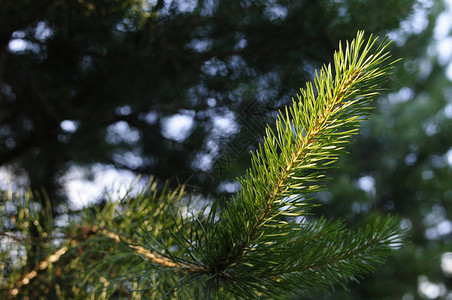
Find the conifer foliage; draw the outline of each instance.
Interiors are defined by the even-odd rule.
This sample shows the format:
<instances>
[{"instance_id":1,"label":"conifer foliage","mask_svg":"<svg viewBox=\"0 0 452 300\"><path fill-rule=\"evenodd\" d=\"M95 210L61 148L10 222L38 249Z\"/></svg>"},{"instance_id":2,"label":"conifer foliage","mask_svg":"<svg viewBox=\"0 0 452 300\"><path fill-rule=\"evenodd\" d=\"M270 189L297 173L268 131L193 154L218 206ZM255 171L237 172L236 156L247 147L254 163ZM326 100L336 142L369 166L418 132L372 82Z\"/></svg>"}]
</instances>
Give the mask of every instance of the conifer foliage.
<instances>
[{"instance_id":1,"label":"conifer foliage","mask_svg":"<svg viewBox=\"0 0 452 300\"><path fill-rule=\"evenodd\" d=\"M152 179L147 187L137 194L131 193L120 201L112 201L99 210L91 208L79 213L61 226L54 226L54 232L41 232L42 241L27 239L30 224L39 223L41 211L28 201L29 194L5 193L2 202L2 244L9 244L1 247L2 269L2 296L12 298L25 296L94 299L126 298L175 299L290 298L293 294L307 295L345 285L351 280L357 280L362 274L372 271L389 255L400 247L403 236L398 219L391 216L378 218L363 228L353 231L346 228L343 222L314 217L316 203L311 194L321 190L326 170L332 167L354 135L369 109L368 103L379 93L382 83L387 80L393 66L387 50L389 43L371 37L365 40L363 31L358 33L355 39L340 46L334 57L334 63L325 66L317 73L313 83L308 83L291 106L280 112L274 129L268 125L265 138L259 149L251 154L251 167L239 181L242 189L231 199L216 199L211 202L184 191L184 187L174 190ZM33 263L27 262L22 255L29 245L40 242L45 259Z\"/></svg>"}]
</instances>

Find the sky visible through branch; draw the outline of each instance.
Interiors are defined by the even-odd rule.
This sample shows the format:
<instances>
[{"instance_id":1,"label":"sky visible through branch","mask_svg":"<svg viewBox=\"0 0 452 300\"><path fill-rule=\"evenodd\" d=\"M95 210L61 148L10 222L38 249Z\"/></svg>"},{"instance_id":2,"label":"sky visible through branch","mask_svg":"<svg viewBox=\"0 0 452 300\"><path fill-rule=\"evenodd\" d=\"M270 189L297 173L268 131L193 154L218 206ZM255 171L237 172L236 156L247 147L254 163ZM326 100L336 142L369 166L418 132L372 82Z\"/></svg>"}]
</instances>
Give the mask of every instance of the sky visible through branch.
<instances>
[{"instance_id":1,"label":"sky visible through branch","mask_svg":"<svg viewBox=\"0 0 452 300\"><path fill-rule=\"evenodd\" d=\"M111 167L96 165L93 170L95 175L93 181L86 180L83 171L79 168L71 168L66 177L66 186L71 202L77 206L86 206L94 199L98 199L103 192L107 191L114 195L121 196L127 191L126 187L136 180L135 173L124 171L118 171ZM441 13L436 21L434 40L429 49L429 55L436 57L441 65L446 66L447 77L452 81L452 37L449 33L452 29L452 0L445 0L445 10ZM428 23L426 9L433 5L433 1L424 0L419 2L412 15L408 20L402 22L401 28L394 32L390 33L390 38L400 45L404 43L404 36L413 33L420 33L425 29ZM193 117L189 114L177 114L162 120L162 134L166 137L181 142L189 135L193 125ZM233 112L221 116L217 116L214 122L219 132L236 126ZM409 101L413 92L408 88L403 88L398 92L388 95L389 100L398 101ZM121 136L133 136L133 132L125 126L116 126L119 128L111 128L113 134ZM9 46L12 51L19 51L27 46L18 39L13 39ZM372 179L362 178L358 184L365 191L372 190ZM77 125L65 120L61 125L63 129L71 130ZM452 104L445 108L446 116L452 118ZM452 166L452 150L447 153L446 161ZM203 168L209 168L209 158L201 158L200 164L208 164ZM430 62L426 61L423 69L427 71L432 68ZM43 39L49 34L43 27ZM131 155L130 159L134 159Z\"/></svg>"},{"instance_id":2,"label":"sky visible through branch","mask_svg":"<svg viewBox=\"0 0 452 300\"><path fill-rule=\"evenodd\" d=\"M137 178L132 172L118 171L106 166L96 165L93 170L96 178L92 181L84 180L84 172L79 168L72 168L65 177L67 189L70 199L75 205L84 206L89 204L90 200L98 198L105 191L122 194L119 190L124 190L120 185L129 185ZM446 66L446 75L452 82L452 36L448 33L452 32L452 0L445 0L445 9L437 18L434 33L434 40L429 48L429 55L435 57L441 65ZM412 15L406 20L401 23L401 28L389 34L397 44L403 44L407 35L414 33L420 33L427 27L428 21L426 9L433 5L433 1L423 0L416 6ZM179 113L162 120L162 134L167 138L180 142L184 140L190 133L193 126L193 116L185 113ZM215 116L216 130L220 132L233 128L233 133L236 129L233 112L222 116ZM20 32L15 32L8 46L9 50L13 52L19 52L27 49L31 49L35 46L22 39ZM118 124L110 129L112 138L133 137L135 133L125 124ZM412 100L413 91L406 87L395 93L388 95L388 99L392 102ZM37 36L41 41L46 39L53 33L42 21L37 27ZM66 120L61 123L62 130L71 132L77 129L77 124L70 120ZM364 190L372 189L368 180L363 179L358 185ZM8 181L12 180L6 169L0 169L0 175ZM445 108L446 116L452 118L452 104ZM422 69L428 72L432 67L430 62L425 61ZM446 159L448 163L452 165L452 149L448 154ZM189 9L190 4L184 5ZM214 106L215 99L211 100ZM135 159L130 155L131 160ZM204 169L210 167L206 165Z\"/></svg>"},{"instance_id":3,"label":"sky visible through branch","mask_svg":"<svg viewBox=\"0 0 452 300\"><path fill-rule=\"evenodd\" d=\"M79 168L72 168L65 178L65 184L71 201L76 205L83 206L88 205L92 199L96 199L106 190L113 193L123 190L120 185L130 185L137 178L132 172L118 171L106 166L96 165L93 170L95 174L93 182L84 179L85 172ZM429 48L429 55L436 58L441 65L446 67L446 75L452 82L452 35L448 34L452 31L452 0L445 0L445 9L437 18L434 33L434 40ZM401 28L391 33L389 37L398 44L403 44L407 35L414 33L420 33L427 27L428 19L426 11L434 2L429 0L421 0L416 6L412 15L406 20L401 23ZM161 120L163 136L181 143L190 133L194 124L193 115L185 113L179 113ZM232 134L237 130L234 114L230 112L221 116L214 116L215 130L219 132L230 130ZM109 128L111 139L126 139L133 138L134 133L127 124L117 124ZM22 39L20 32L15 32L8 46L9 50L13 52L18 52L33 48L35 46ZM396 92L388 95L389 102L410 101L415 93L407 86ZM37 36L41 41L46 39L53 33L42 21L37 27ZM71 132L77 129L78 124L70 120L66 120L61 123L61 128L66 131ZM372 188L370 181L364 178L359 183L359 187L366 191ZM4 167L0 172L0 176L8 181L13 182L7 171ZM445 109L446 116L452 119L452 105L449 104ZM428 72L432 69L431 62L425 61L422 69ZM447 154L446 161L452 166L452 149ZM211 99L212 105L215 105L215 99ZM189 10L190 4L183 6ZM130 160L137 159L129 155ZM209 167L208 162L204 169Z\"/></svg>"}]
</instances>

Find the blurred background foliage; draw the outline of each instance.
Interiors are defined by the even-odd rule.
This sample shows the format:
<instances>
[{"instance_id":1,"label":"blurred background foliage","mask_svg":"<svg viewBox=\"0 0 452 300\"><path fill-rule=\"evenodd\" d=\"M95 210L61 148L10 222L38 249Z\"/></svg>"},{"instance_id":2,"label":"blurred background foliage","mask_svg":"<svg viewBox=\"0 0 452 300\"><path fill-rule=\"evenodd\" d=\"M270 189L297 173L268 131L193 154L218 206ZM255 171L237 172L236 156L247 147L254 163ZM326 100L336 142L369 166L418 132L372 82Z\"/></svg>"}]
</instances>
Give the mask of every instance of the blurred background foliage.
<instances>
[{"instance_id":1,"label":"blurred background foliage","mask_svg":"<svg viewBox=\"0 0 452 300\"><path fill-rule=\"evenodd\" d=\"M361 134L349 149L350 154L340 160L340 168L331 171L328 190L318 194L318 201L323 204L315 213L346 220L352 226L357 226L372 215L392 213L402 216L410 237L403 250L376 273L351 286L348 292L337 291L320 299L452 299L452 168L452 3L438 0L322 0L318 1L298 0L188 0L152 0L0 1L0 142L1 188L7 189L7 176L17 185L26 184L33 190L46 191L49 200L40 204L57 219L66 216L72 174L84 174L87 179L94 178L99 169L112 168L169 180L173 187L185 182L190 189L206 196L226 196L236 191L235 177L244 173L249 163L249 151L257 146L267 123L272 124L277 111L288 103L305 81L312 79L315 69L330 61L338 40L351 39L360 30L393 39L392 53L395 58L402 58L384 94L373 104L376 108L361 130ZM106 200L107 196L89 200L98 203Z\"/></svg>"}]
</instances>

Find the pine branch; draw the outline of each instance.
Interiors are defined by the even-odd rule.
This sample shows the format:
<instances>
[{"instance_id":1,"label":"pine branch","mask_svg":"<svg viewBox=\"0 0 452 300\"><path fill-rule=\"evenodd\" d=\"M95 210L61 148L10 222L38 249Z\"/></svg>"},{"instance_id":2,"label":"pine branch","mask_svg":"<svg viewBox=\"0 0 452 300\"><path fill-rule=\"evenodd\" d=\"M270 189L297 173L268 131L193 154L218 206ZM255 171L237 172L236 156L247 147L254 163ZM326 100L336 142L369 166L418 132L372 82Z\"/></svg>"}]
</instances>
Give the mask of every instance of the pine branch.
<instances>
[{"instance_id":1,"label":"pine branch","mask_svg":"<svg viewBox=\"0 0 452 300\"><path fill-rule=\"evenodd\" d=\"M163 269L174 274L187 274L191 272L206 272L203 267L163 253L165 251L159 251L155 245L151 249L144 247L145 243L138 233L144 224L160 226L165 225L165 233L175 225L172 209L179 208L185 195L183 187L172 191L165 184L158 193L158 183L152 179L144 190L133 197L129 195L122 201L109 202L101 211L95 211L93 215L86 209L81 216L83 221L67 226L62 233L41 240L29 239L27 235L20 239L18 235L13 235L6 232L4 236L18 241L27 245L37 243L43 244L46 242L50 244L48 248L55 248L50 246L56 240L60 240L64 243L52 251L42 260L36 263L36 267L31 270L22 270L22 275L12 277L10 282L5 285L8 297L14 298L21 297L23 290L27 287L34 286L36 292L36 285L40 286L39 291L43 293L38 278L46 277L50 270L61 267L72 269L67 264L68 260L73 262L80 261L81 264L74 273L83 273L82 269L87 267L88 273L104 272L92 260L101 253L108 251L113 245L117 255L124 257L121 266L125 266L128 273L132 266L127 264L133 262L139 265L144 263L150 265L157 270ZM17 225L22 228L28 228L21 223L34 223L35 216L26 209L30 205L27 201L23 206L19 206L17 210L26 212L18 216ZM103 285L115 282L106 274L100 277ZM31 191L26 191L23 198L31 200ZM94 279L87 275L84 280L88 283ZM106 256L102 259L112 260L116 259L114 255L110 257ZM64 271L55 273L56 277L64 276ZM163 234L161 236L171 243L171 239ZM121 273L120 266L115 272ZM114 231L109 229L114 227Z\"/></svg>"},{"instance_id":2,"label":"pine branch","mask_svg":"<svg viewBox=\"0 0 452 300\"><path fill-rule=\"evenodd\" d=\"M320 182L325 179L325 173L344 151L344 147L358 131L359 124L369 109L367 105L379 92L381 83L387 80L394 62L387 62L390 56L386 50L389 44L384 41L377 45L372 37L365 41L363 32L359 32L353 43L346 43L345 50L340 46L334 57L334 67L325 65L317 75L313 83L308 83L291 107L286 108L279 116L276 123L276 133L268 126L263 144L252 156L251 167L244 178L238 178L242 188L237 197L228 203L215 227L215 237L218 242L209 250L217 255L209 257L208 263L218 276L239 282L241 280L234 273L236 268L247 268L258 251L256 246L268 243L272 247L260 247L262 256L267 258L272 257L265 251L274 251L278 244L286 250L288 240L292 243L300 237L295 233L305 226L290 221L290 219L306 216L314 204L307 201L309 195L322 189ZM390 231L390 236L385 235L387 228L375 228L375 244L369 244L366 248L366 240L364 236L357 240L359 253L366 253L366 250L381 246L389 248L384 239L399 236L398 223L389 218L386 224ZM335 260L345 259L351 250L344 247L343 252L338 250ZM364 264L356 264L355 274L371 268ZM329 243L341 243L332 235L328 235ZM262 263L258 263L264 270L269 271ZM284 266L289 270L293 267L289 264ZM369 265L373 264L370 257Z\"/></svg>"},{"instance_id":3,"label":"pine branch","mask_svg":"<svg viewBox=\"0 0 452 300\"><path fill-rule=\"evenodd\" d=\"M183 187L173 190L151 179L149 185L138 194L129 193L120 201L109 201L101 211L93 208L79 212L77 222L71 222L53 236L65 239L58 249L51 245L44 260L37 262L35 270L24 272L22 264L10 279L8 286L18 297L23 290L39 286L38 280L49 274L47 290L55 284L54 295L80 298L98 296L103 299L120 295L132 296L139 292L152 298L219 298L230 299L234 297L257 298L265 296L280 298L293 293L306 295L344 285L351 280L356 280L363 274L374 270L387 256L400 247L403 236L397 218L385 217L355 232L348 230L342 222L311 218L312 210L316 205L311 199L313 193L321 190L326 170L332 167L354 135L358 133L359 125L369 110L368 104L379 93L381 83L388 79L394 62L389 62L386 40L379 44L371 37L364 41L364 32L358 32L355 40L340 47L334 56L334 66L326 65L317 73L313 83L308 84L291 106L280 112L275 130L267 127L265 139L258 151L251 154L251 167L239 181L243 189L221 208L219 198L212 203L185 192ZM38 241L28 239L26 223L34 222L21 206L16 230L27 238L23 239L27 247ZM69 273L74 274L71 291L59 291L54 282L66 280ZM51 267L57 268L56 276L52 276Z\"/></svg>"}]
</instances>

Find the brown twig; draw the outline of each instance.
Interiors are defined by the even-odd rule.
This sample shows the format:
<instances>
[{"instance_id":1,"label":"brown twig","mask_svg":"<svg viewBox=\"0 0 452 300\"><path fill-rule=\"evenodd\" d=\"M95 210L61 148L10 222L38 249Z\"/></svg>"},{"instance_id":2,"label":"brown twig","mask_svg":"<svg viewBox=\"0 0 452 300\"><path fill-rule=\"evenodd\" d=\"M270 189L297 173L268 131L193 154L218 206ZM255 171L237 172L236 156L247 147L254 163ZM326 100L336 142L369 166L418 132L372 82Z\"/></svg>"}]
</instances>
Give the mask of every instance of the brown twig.
<instances>
[{"instance_id":1,"label":"brown twig","mask_svg":"<svg viewBox=\"0 0 452 300\"><path fill-rule=\"evenodd\" d=\"M82 235L80 240L80 235L76 235L67 241L66 245L59 248L51 255L40 262L35 269L24 274L20 279L10 286L9 294L12 299L19 295L20 288L29 284L31 280L37 277L39 273L45 270L50 265L56 262L70 249L75 247L92 236L100 234L108 237L117 243L125 243L135 252L154 264L167 268L173 269L177 272L182 272L186 273L191 272L206 272L207 268L197 265L177 262L143 247L132 242L105 228L98 228L100 227L95 225L90 227L85 227L79 226Z\"/></svg>"}]
</instances>

